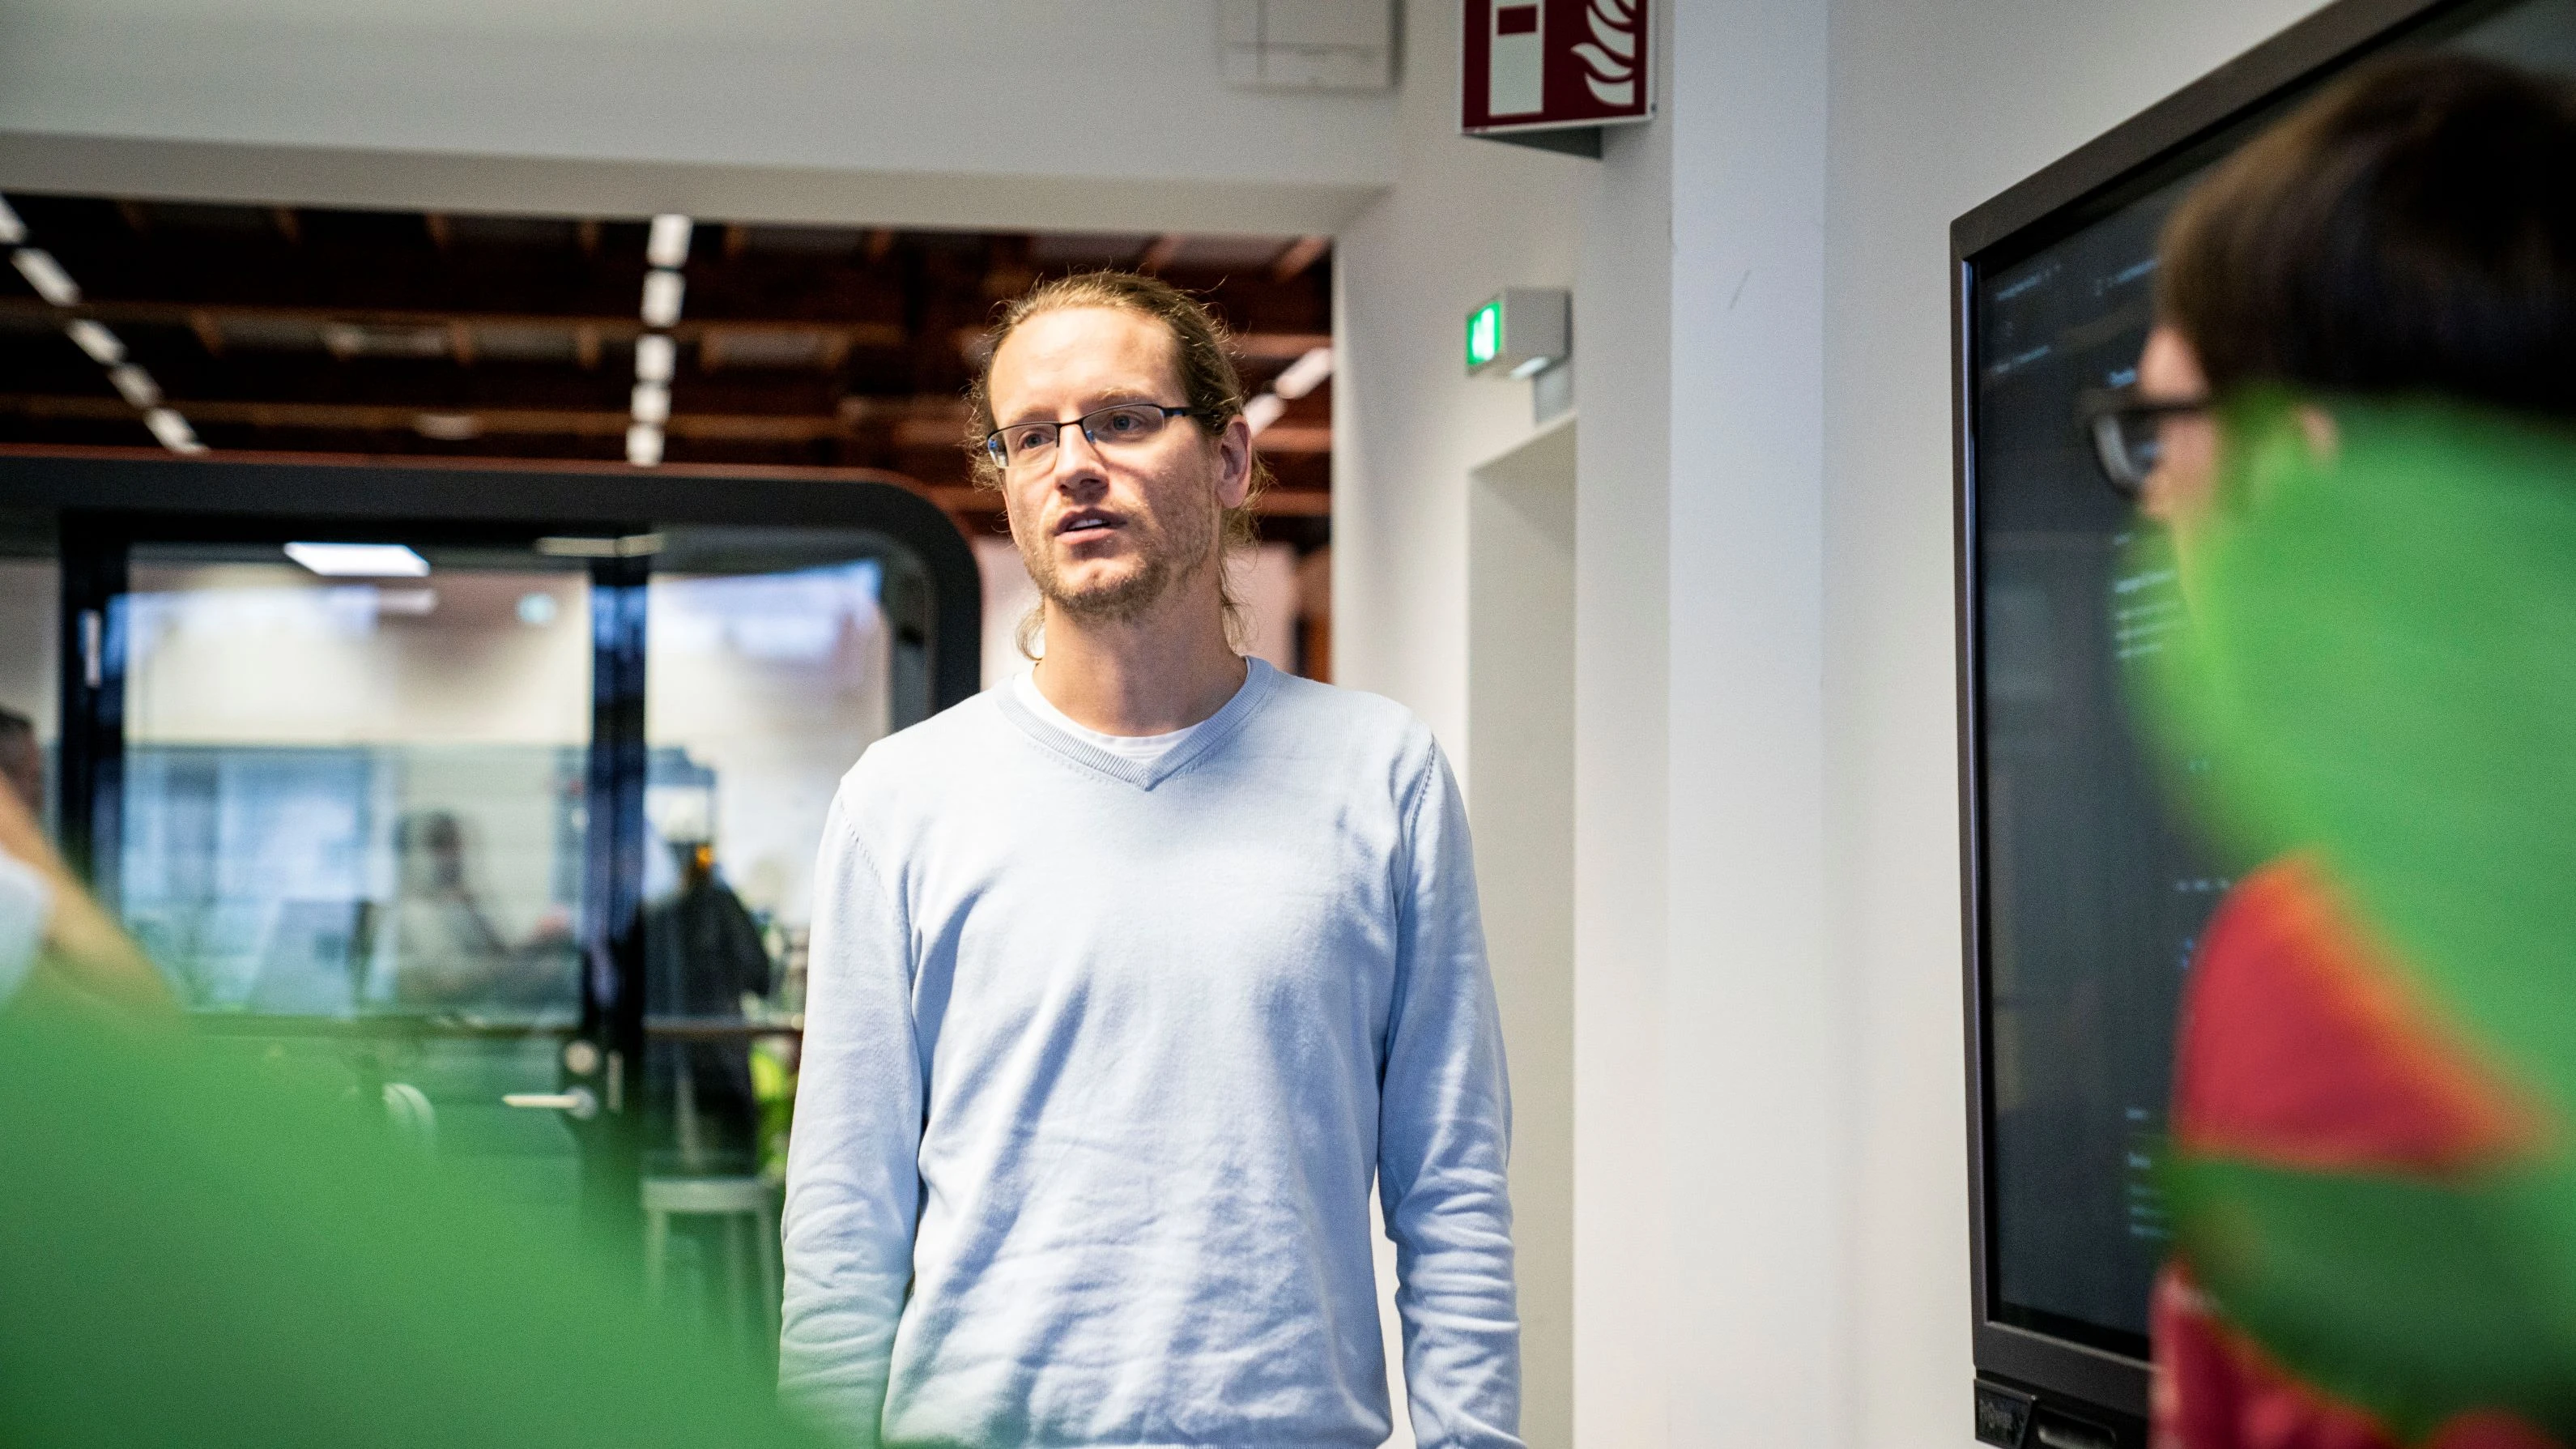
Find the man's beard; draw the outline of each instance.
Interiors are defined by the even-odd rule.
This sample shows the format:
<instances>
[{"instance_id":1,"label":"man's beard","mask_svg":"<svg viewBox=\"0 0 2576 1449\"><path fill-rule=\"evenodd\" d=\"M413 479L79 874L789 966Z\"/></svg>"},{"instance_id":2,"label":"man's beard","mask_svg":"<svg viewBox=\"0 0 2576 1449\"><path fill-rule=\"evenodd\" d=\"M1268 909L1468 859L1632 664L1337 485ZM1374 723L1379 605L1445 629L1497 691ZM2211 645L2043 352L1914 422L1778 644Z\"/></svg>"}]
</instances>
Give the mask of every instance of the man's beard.
<instances>
[{"instance_id":1,"label":"man's beard","mask_svg":"<svg viewBox=\"0 0 2576 1449\"><path fill-rule=\"evenodd\" d=\"M1218 516L1212 500L1186 495L1180 506L1152 520L1132 516L1124 529L1134 549L1132 568L1121 576L1087 587L1076 587L1063 580L1051 538L1043 548L1021 550L1029 575L1044 601L1068 616L1088 623L1125 624L1143 617L1174 588L1214 561Z\"/></svg>"}]
</instances>

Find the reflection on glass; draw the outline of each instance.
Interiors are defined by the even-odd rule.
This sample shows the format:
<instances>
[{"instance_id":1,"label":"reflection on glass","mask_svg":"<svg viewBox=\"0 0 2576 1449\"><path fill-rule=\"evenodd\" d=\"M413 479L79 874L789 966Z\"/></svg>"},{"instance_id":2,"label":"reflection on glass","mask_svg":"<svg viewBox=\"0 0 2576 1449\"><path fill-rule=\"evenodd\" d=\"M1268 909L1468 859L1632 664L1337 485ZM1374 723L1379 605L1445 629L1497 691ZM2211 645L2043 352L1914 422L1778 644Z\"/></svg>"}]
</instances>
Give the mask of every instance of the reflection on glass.
<instances>
[{"instance_id":1,"label":"reflection on glass","mask_svg":"<svg viewBox=\"0 0 2576 1449\"><path fill-rule=\"evenodd\" d=\"M685 539L649 587L647 640L648 832L645 937L651 1119L647 1170L690 1175L733 1175L778 1170L794 1069L791 1040L757 1035L761 1023L791 1024L801 1004L801 965L813 894L812 865L837 779L891 723L892 633L884 604L885 566L874 557L815 560L810 544L786 557L774 549L700 546L707 567L691 567Z\"/></svg>"},{"instance_id":2,"label":"reflection on glass","mask_svg":"<svg viewBox=\"0 0 2576 1449\"><path fill-rule=\"evenodd\" d=\"M715 870L713 844L699 840L673 847L681 859L679 887L669 895L648 905L645 921L646 989L651 1006L693 1025L711 1026L728 1019L743 1019L772 988L776 968L762 926ZM747 1035L711 1039L663 1039L650 1046L655 1105L667 1113L669 1155L682 1171L747 1174L759 1167L760 1110Z\"/></svg>"},{"instance_id":3,"label":"reflection on glass","mask_svg":"<svg viewBox=\"0 0 2576 1449\"><path fill-rule=\"evenodd\" d=\"M394 584L326 582L291 565L170 560L140 552L111 625L124 643L127 755L116 886L126 920L197 1010L292 1015L439 1013L489 1020L570 1021L578 1006L575 941L584 824L581 805L591 711L587 576L574 571L439 569L431 578Z\"/></svg>"},{"instance_id":4,"label":"reflection on glass","mask_svg":"<svg viewBox=\"0 0 2576 1449\"><path fill-rule=\"evenodd\" d=\"M563 1112L509 1108L504 1095L555 1091L564 1039L580 1010L578 955L593 662L588 572L516 551L428 550L430 576L383 583L321 578L285 561L278 547L208 545L135 547L126 592L109 611L110 658L121 660L126 749L107 883L126 921L203 1024L282 1075L358 1103L381 1103L391 1129L548 1226L572 1232L582 1194L578 1136Z\"/></svg>"},{"instance_id":5,"label":"reflection on glass","mask_svg":"<svg viewBox=\"0 0 2576 1449\"><path fill-rule=\"evenodd\" d=\"M0 617L11 621L12 627L0 633L0 712L26 722L24 731L0 719L0 777L9 780L51 830L55 828L56 793L52 784L58 705L61 569L52 558L0 558Z\"/></svg>"},{"instance_id":6,"label":"reflection on glass","mask_svg":"<svg viewBox=\"0 0 2576 1449\"><path fill-rule=\"evenodd\" d=\"M2123 573L2131 511L2101 478L2074 419L2080 393L2130 383L2151 315L2157 229L2190 183L2186 177L1981 282L1977 317L1979 541L1990 1135L1995 1311L2002 1320L2132 1354L2144 1353L2148 1285L2165 1252L2164 1205L2153 1170L2169 1085L2170 1029L2190 950L2221 874L2169 819L2160 787L2128 725L2125 675L2154 650L2170 587Z\"/></svg>"}]
</instances>

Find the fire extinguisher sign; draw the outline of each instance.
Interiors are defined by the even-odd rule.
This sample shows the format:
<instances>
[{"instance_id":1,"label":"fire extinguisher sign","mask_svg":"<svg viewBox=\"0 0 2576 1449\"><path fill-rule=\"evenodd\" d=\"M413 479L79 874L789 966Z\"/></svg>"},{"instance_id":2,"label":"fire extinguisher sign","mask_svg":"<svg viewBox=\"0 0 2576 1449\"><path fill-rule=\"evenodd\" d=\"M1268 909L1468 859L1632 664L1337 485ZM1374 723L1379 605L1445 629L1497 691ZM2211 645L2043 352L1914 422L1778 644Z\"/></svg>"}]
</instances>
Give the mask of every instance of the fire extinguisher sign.
<instances>
[{"instance_id":1,"label":"fire extinguisher sign","mask_svg":"<svg viewBox=\"0 0 2576 1449\"><path fill-rule=\"evenodd\" d=\"M1594 126L1644 120L1651 116L1648 0L1465 0L1461 129L1468 134Z\"/></svg>"}]
</instances>

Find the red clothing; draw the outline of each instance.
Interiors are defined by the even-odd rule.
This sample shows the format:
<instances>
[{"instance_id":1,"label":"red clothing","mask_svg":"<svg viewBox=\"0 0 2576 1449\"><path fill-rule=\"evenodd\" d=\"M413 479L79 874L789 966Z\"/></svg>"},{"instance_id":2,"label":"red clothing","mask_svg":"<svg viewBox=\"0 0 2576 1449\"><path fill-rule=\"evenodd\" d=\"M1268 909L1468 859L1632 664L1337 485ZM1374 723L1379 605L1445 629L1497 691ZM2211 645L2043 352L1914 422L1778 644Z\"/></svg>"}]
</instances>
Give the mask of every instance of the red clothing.
<instances>
[{"instance_id":1,"label":"red clothing","mask_svg":"<svg viewBox=\"0 0 2576 1449\"><path fill-rule=\"evenodd\" d=\"M2420 1002L2313 860L2293 856L2250 876L2224 902L2201 942L2179 1023L2171 1131L2178 1150L2298 1168L2452 1175L2520 1155L2538 1145L2542 1121ZM2394 1439L2369 1413L2306 1385L2212 1312L2179 1262L2159 1280L2151 1313L2158 1373L2152 1410L2156 1449L2393 1449ZM2429 1437L2434 1449L2552 1449L2552 1438L2509 1414L2459 1415Z\"/></svg>"}]
</instances>

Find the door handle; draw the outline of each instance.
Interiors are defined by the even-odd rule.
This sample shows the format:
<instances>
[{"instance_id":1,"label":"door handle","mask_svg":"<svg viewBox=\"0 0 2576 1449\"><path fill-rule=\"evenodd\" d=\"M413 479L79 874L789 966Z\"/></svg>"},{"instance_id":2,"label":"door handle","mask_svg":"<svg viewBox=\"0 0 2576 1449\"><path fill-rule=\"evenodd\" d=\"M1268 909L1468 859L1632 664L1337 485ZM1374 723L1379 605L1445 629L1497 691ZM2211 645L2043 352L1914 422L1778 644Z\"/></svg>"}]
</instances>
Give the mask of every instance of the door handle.
<instances>
[{"instance_id":1,"label":"door handle","mask_svg":"<svg viewBox=\"0 0 2576 1449\"><path fill-rule=\"evenodd\" d=\"M599 1109L598 1099L588 1088L575 1086L558 1093L506 1093L502 1099L505 1105L514 1108L561 1110L576 1120L588 1120L596 1115Z\"/></svg>"}]
</instances>

